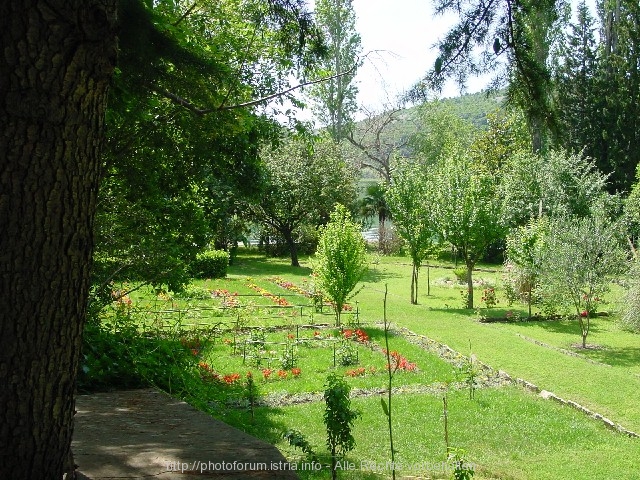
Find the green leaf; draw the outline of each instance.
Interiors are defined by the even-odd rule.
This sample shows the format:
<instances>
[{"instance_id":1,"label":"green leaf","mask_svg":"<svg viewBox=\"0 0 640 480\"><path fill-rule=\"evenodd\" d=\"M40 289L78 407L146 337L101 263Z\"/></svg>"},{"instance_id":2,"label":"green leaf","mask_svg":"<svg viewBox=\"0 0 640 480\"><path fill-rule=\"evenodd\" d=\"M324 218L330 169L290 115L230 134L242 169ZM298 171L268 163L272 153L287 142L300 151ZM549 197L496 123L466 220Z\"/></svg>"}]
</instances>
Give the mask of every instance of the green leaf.
<instances>
[{"instance_id":1,"label":"green leaf","mask_svg":"<svg viewBox=\"0 0 640 480\"><path fill-rule=\"evenodd\" d=\"M442 58L440 57L438 57L435 62L435 67L434 65L435 72L436 74L440 74L442 70Z\"/></svg>"},{"instance_id":2,"label":"green leaf","mask_svg":"<svg viewBox=\"0 0 640 480\"><path fill-rule=\"evenodd\" d=\"M390 415L387 404L384 398L381 398L381 405L384 413L388 418Z\"/></svg>"},{"instance_id":3,"label":"green leaf","mask_svg":"<svg viewBox=\"0 0 640 480\"><path fill-rule=\"evenodd\" d=\"M501 46L499 38L496 37L493 44L493 50L496 55L498 55L501 49Z\"/></svg>"}]
</instances>

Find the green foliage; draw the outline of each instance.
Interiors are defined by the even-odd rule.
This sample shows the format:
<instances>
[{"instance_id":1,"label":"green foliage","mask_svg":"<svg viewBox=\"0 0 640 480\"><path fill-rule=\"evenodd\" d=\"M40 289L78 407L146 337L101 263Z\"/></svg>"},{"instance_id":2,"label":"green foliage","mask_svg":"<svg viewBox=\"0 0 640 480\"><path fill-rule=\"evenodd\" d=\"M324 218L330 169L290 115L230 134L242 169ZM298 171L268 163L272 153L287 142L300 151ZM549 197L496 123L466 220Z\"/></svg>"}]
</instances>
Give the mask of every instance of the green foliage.
<instances>
[{"instance_id":1,"label":"green foliage","mask_svg":"<svg viewBox=\"0 0 640 480\"><path fill-rule=\"evenodd\" d=\"M332 477L336 479L336 470L335 466L338 458L344 455L350 451L355 447L356 443L355 439L352 434L352 429L356 419L360 417L360 413L351 408L350 389L344 378L340 377L335 374L330 374L327 378L326 388L324 393L325 409L323 417L327 434L326 444L331 454L332 462Z\"/></svg>"},{"instance_id":2,"label":"green foliage","mask_svg":"<svg viewBox=\"0 0 640 480\"><path fill-rule=\"evenodd\" d=\"M393 180L385 195L393 216L395 230L405 242L412 260L413 269L411 287L411 304L417 304L418 298L418 277L421 264L431 251L436 231L429 202L430 184L422 166L408 161L398 161L393 172Z\"/></svg>"},{"instance_id":3,"label":"green foliage","mask_svg":"<svg viewBox=\"0 0 640 480\"><path fill-rule=\"evenodd\" d=\"M534 295L543 269L543 261L545 237L548 233L549 225L548 220L544 217L538 220L532 220L526 225L512 229L507 236L507 247L506 252L507 258L505 266L505 282L510 293L510 302L516 298L526 301L528 308L529 318L531 318L531 307L534 299Z\"/></svg>"},{"instance_id":4,"label":"green foliage","mask_svg":"<svg viewBox=\"0 0 640 480\"><path fill-rule=\"evenodd\" d=\"M620 325L623 329L634 332L640 333L640 263L636 260L633 264L630 270L629 281L624 294L621 300L621 306Z\"/></svg>"},{"instance_id":5,"label":"green foliage","mask_svg":"<svg viewBox=\"0 0 640 480\"><path fill-rule=\"evenodd\" d=\"M453 471L452 478L455 480L469 480L473 478L475 471L473 465L468 463L465 459L466 453L464 449L458 448L450 448L448 454L448 460L453 467Z\"/></svg>"},{"instance_id":6,"label":"green foliage","mask_svg":"<svg viewBox=\"0 0 640 480\"><path fill-rule=\"evenodd\" d=\"M636 181L633 186L631 192L624 203L624 216L628 229L629 233L636 241L636 246L640 236L640 164L639 162L636 172Z\"/></svg>"},{"instance_id":7,"label":"green foliage","mask_svg":"<svg viewBox=\"0 0 640 480\"><path fill-rule=\"evenodd\" d=\"M340 325L340 318L343 307L352 296L356 294L354 290L367 269L366 258L366 245L358 225L352 221L348 210L342 205L338 204L332 213L329 223L322 228L314 266L314 270L319 288L333 303L336 316L336 325Z\"/></svg>"},{"instance_id":8,"label":"green foliage","mask_svg":"<svg viewBox=\"0 0 640 480\"><path fill-rule=\"evenodd\" d=\"M608 289L611 277L621 273L625 268L626 256L621 244L620 225L608 218L604 212L598 212L591 216L583 218L569 217L559 217L551 220L548 233L545 237L541 279L541 288L544 302L573 310L580 323L583 347L586 347L586 340L590 327L590 317L594 313L598 303Z\"/></svg>"},{"instance_id":9,"label":"green foliage","mask_svg":"<svg viewBox=\"0 0 640 480\"><path fill-rule=\"evenodd\" d=\"M573 22L566 29L566 38L559 42L556 63L556 98L561 129L557 143L569 149L577 151L584 149L586 154L593 158L601 171L610 175L607 187L610 193L629 191L635 169L640 160L637 145L640 140L640 108L636 100L640 85L640 27L638 21L640 6L633 0L614 1L598 4L597 17L593 18L589 3L583 2L578 3Z\"/></svg>"},{"instance_id":10,"label":"green foliage","mask_svg":"<svg viewBox=\"0 0 640 480\"><path fill-rule=\"evenodd\" d=\"M465 284L467 281L467 275L468 271L465 267L462 267L458 268L454 268L452 271L454 274L456 278L457 283L461 284Z\"/></svg>"},{"instance_id":11,"label":"green foliage","mask_svg":"<svg viewBox=\"0 0 640 480\"><path fill-rule=\"evenodd\" d=\"M114 278L128 278L176 288L187 281L184 268L213 237L217 244L225 247L242 235L242 225L226 223L238 214L236 198L241 195L248 199L257 194L263 176L258 159L258 145L277 136L276 122L251 107L249 102L290 87L295 73L305 73L322 54L321 35L302 3L289 1L247 2L236 0L203 3L190 8L183 2L124 0L119 3L118 48L118 67L111 86L106 117L106 144L95 226L95 260L99 268L94 270L94 285L105 285Z\"/></svg>"},{"instance_id":12,"label":"green foliage","mask_svg":"<svg viewBox=\"0 0 640 480\"><path fill-rule=\"evenodd\" d=\"M316 456L310 443L304 435L299 430L293 429L289 429L283 433L283 438L288 441L289 445L301 449L303 453L305 453L310 460L315 461L317 460L317 456Z\"/></svg>"},{"instance_id":13,"label":"green foliage","mask_svg":"<svg viewBox=\"0 0 640 480\"><path fill-rule=\"evenodd\" d=\"M550 78L546 62L554 25L558 18L559 3L554 0L538 2L518 1L505 4L479 1L472 2L440 0L435 2L436 14L454 13L459 20L437 44L439 56L434 69L428 72L407 96L414 100L425 98L432 89L440 90L448 78L454 78L461 87L465 86L469 76L491 73L494 77L493 86L504 85L505 78L509 80L508 99L511 104L519 106L524 110L533 130L536 123L544 122L551 124L553 119L550 94Z\"/></svg>"},{"instance_id":14,"label":"green foliage","mask_svg":"<svg viewBox=\"0 0 640 480\"><path fill-rule=\"evenodd\" d=\"M315 5L315 18L319 27L325 35L328 46L328 54L319 67L325 76L341 75L310 87L309 94L314 101L313 111L322 124L325 125L332 138L336 141L340 141L352 127L353 115L357 109L356 97L358 89L354 80L360 61L358 57L361 50L361 39L356 30L356 17L351 0L316 0Z\"/></svg>"},{"instance_id":15,"label":"green foliage","mask_svg":"<svg viewBox=\"0 0 640 480\"><path fill-rule=\"evenodd\" d=\"M439 237L454 246L464 259L467 270L467 308L473 308L473 292L472 271L477 261L482 257L489 245L504 235L505 230L500 218L500 202L496 193L496 186L493 175L484 168L459 152L456 155L443 159L432 172L433 184L433 216Z\"/></svg>"},{"instance_id":16,"label":"green foliage","mask_svg":"<svg viewBox=\"0 0 640 480\"><path fill-rule=\"evenodd\" d=\"M191 350L180 342L180 335L176 333L158 332L151 332L147 335L140 332L140 318L137 312L129 307L123 302L119 302L111 311L113 318L107 322L89 322L85 328L80 366L78 374L78 387L80 391L99 391L117 388L138 388L151 385L163 390L181 395L188 391L193 382L197 382L195 368L197 361Z\"/></svg>"},{"instance_id":17,"label":"green foliage","mask_svg":"<svg viewBox=\"0 0 640 480\"><path fill-rule=\"evenodd\" d=\"M582 217L590 215L603 201L607 179L596 167L594 162L580 153L570 153L564 150L552 150L542 155L521 152L511 156L505 168L499 189L502 200L502 210L503 222L509 226L523 225L531 219L544 215L551 217L565 215Z\"/></svg>"},{"instance_id":18,"label":"green foliage","mask_svg":"<svg viewBox=\"0 0 640 480\"><path fill-rule=\"evenodd\" d=\"M444 101L435 101L422 104L418 109L419 128L414 134L410 142L416 156L426 165L433 165L470 148L479 130L470 123L454 113L452 106Z\"/></svg>"},{"instance_id":19,"label":"green foliage","mask_svg":"<svg viewBox=\"0 0 640 480\"><path fill-rule=\"evenodd\" d=\"M336 348L336 355L338 362L339 366L348 366L357 365L359 362L358 350L356 346L353 341L344 338Z\"/></svg>"},{"instance_id":20,"label":"green foliage","mask_svg":"<svg viewBox=\"0 0 640 480\"><path fill-rule=\"evenodd\" d=\"M355 172L343 157L340 147L327 137L310 138L290 137L277 147L264 149L262 153L267 172L266 185L264 193L257 202L250 205L251 213L255 221L267 228L276 231L284 240L291 256L292 265L298 266L297 243L305 229L313 229L326 223L332 210L337 203L348 205L352 204L355 198Z\"/></svg>"},{"instance_id":21,"label":"green foliage","mask_svg":"<svg viewBox=\"0 0 640 480\"><path fill-rule=\"evenodd\" d=\"M229 253L221 250L208 250L197 254L195 260L191 263L190 268L193 276L199 278L224 278L227 274L227 268L229 264Z\"/></svg>"}]
</instances>

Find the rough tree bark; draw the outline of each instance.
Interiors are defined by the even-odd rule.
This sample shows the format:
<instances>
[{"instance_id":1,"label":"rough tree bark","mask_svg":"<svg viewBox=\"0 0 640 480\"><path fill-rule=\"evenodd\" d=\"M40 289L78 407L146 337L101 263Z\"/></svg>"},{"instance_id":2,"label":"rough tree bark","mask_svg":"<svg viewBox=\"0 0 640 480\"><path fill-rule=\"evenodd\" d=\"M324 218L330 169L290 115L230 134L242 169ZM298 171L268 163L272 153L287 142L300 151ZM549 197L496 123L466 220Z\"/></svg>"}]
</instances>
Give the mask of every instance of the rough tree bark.
<instances>
[{"instance_id":1,"label":"rough tree bark","mask_svg":"<svg viewBox=\"0 0 640 480\"><path fill-rule=\"evenodd\" d=\"M100 173L100 159L107 92L116 57L115 23L116 0L3 0L0 5L3 27L0 31L0 390L0 479L61 479L66 466L73 432L74 392L89 283L93 220Z\"/></svg>"}]
</instances>

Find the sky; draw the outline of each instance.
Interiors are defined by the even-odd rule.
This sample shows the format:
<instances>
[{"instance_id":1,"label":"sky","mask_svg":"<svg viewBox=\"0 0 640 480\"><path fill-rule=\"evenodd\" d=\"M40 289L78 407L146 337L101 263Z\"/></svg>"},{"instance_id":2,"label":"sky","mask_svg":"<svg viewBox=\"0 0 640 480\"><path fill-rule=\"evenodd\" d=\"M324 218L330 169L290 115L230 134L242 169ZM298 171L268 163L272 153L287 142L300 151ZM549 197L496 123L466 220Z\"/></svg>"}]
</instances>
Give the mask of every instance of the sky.
<instances>
[{"instance_id":1,"label":"sky","mask_svg":"<svg viewBox=\"0 0 640 480\"><path fill-rule=\"evenodd\" d=\"M455 15L434 17L432 0L353 0L353 6L356 16L356 28L361 36L362 53L381 51L377 53L371 53L359 71L356 79L359 88L358 103L366 107L380 110L388 96L392 101L396 95L409 89L433 66L437 57L437 51L433 46L457 20ZM491 74L481 78L469 78L465 93L474 93L482 90L488 86ZM460 91L453 81L449 81L441 93L441 97L459 96ZM587 0L587 3L595 16L595 0ZM573 5L575 11L576 0L570 0Z\"/></svg>"},{"instance_id":2,"label":"sky","mask_svg":"<svg viewBox=\"0 0 640 480\"><path fill-rule=\"evenodd\" d=\"M434 18L432 3L428 0L353 0L353 6L356 16L356 28L361 36L362 53L368 55L356 78L359 90L358 103L369 108L380 108L387 97L392 101L396 95L407 90L419 80L434 64L438 52L432 47L446 32L456 19L451 16ZM486 82L471 78L466 92L472 93L480 90L486 86ZM459 95L459 88L450 82L441 93L443 97Z\"/></svg>"}]
</instances>

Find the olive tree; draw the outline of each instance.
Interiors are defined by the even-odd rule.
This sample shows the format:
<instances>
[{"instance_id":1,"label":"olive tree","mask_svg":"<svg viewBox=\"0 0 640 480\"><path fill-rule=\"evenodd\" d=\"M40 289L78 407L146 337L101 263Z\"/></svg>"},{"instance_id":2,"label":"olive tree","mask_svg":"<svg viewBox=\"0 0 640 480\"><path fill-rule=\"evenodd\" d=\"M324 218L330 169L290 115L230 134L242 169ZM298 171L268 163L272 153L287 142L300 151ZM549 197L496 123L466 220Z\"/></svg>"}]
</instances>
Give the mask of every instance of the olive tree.
<instances>
[{"instance_id":1,"label":"olive tree","mask_svg":"<svg viewBox=\"0 0 640 480\"><path fill-rule=\"evenodd\" d=\"M338 204L331 214L329 222L321 230L314 271L321 291L328 296L333 303L337 326L341 325L341 313L346 302L356 294L355 288L367 270L366 259L366 244L359 227L351 218L349 211L342 205Z\"/></svg>"},{"instance_id":2,"label":"olive tree","mask_svg":"<svg viewBox=\"0 0 640 480\"><path fill-rule=\"evenodd\" d=\"M582 347L586 349L586 342L590 329L590 319L595 312L598 303L609 287L611 277L622 272L626 263L625 252L622 246L619 224L601 210L592 215L582 218L563 216L552 219L545 242L541 280L541 288L543 295L543 301L575 311L581 329Z\"/></svg>"}]
</instances>

